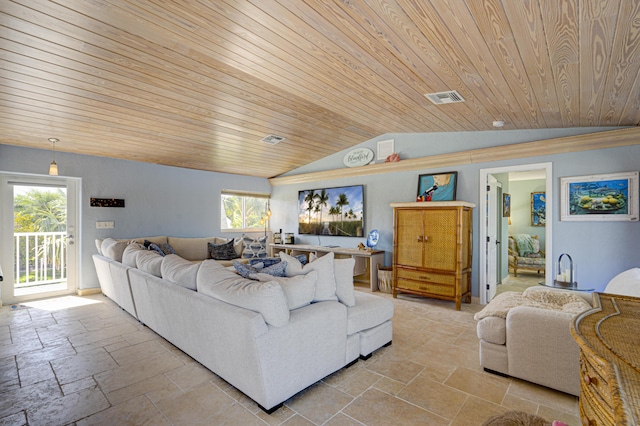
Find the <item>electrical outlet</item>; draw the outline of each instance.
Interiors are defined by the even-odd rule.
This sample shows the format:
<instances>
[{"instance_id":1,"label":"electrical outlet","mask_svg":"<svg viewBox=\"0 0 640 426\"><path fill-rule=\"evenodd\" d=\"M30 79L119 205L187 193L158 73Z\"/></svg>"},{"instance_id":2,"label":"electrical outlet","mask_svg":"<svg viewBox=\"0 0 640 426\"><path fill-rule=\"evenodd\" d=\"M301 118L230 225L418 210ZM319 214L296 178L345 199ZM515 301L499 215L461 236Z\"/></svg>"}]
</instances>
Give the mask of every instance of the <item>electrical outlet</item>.
<instances>
[{"instance_id":1,"label":"electrical outlet","mask_svg":"<svg viewBox=\"0 0 640 426\"><path fill-rule=\"evenodd\" d=\"M96 224L96 229L113 229L114 227L114 221L97 221Z\"/></svg>"}]
</instances>

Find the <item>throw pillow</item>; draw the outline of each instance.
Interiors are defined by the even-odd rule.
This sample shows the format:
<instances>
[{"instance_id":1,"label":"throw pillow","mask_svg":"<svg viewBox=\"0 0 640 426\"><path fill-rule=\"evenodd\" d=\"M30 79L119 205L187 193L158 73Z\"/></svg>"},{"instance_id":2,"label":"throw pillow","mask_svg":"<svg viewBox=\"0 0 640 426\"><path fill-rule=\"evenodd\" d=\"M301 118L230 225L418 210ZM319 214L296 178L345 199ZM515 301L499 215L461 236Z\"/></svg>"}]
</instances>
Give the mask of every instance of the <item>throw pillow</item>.
<instances>
[{"instance_id":1,"label":"throw pillow","mask_svg":"<svg viewBox=\"0 0 640 426\"><path fill-rule=\"evenodd\" d=\"M176 250L169 244L167 243L162 243L158 245L159 247L165 255L172 254L177 254Z\"/></svg>"},{"instance_id":2,"label":"throw pillow","mask_svg":"<svg viewBox=\"0 0 640 426\"><path fill-rule=\"evenodd\" d=\"M336 259L334 261L334 271L336 283L336 294L340 302L347 306L352 307L356 305L356 301L354 291L353 278L353 274L355 263L355 259L351 257L352 258Z\"/></svg>"},{"instance_id":3,"label":"throw pillow","mask_svg":"<svg viewBox=\"0 0 640 426\"><path fill-rule=\"evenodd\" d=\"M161 267L162 278L181 286L192 290L196 290L196 276L201 263L194 263L188 260L184 259L177 255L172 254L165 256L162 262Z\"/></svg>"},{"instance_id":4,"label":"throw pillow","mask_svg":"<svg viewBox=\"0 0 640 426\"><path fill-rule=\"evenodd\" d=\"M150 250L142 250L136 257L136 268L144 272L148 273L157 277L162 277L161 267L163 259L163 256L154 251Z\"/></svg>"},{"instance_id":5,"label":"throw pillow","mask_svg":"<svg viewBox=\"0 0 640 426\"><path fill-rule=\"evenodd\" d=\"M197 274L197 291L203 294L233 305L256 312L262 315L265 322L275 327L285 326L289 320L289 311L285 294L281 286L276 281L260 282L243 278L223 267L214 260L205 260Z\"/></svg>"},{"instance_id":6,"label":"throw pillow","mask_svg":"<svg viewBox=\"0 0 640 426\"><path fill-rule=\"evenodd\" d=\"M131 243L126 246L123 252L122 259L122 263L127 266L134 268L136 267L136 257L140 251L145 250L142 244L136 243Z\"/></svg>"},{"instance_id":7,"label":"throw pillow","mask_svg":"<svg viewBox=\"0 0 640 426\"><path fill-rule=\"evenodd\" d=\"M130 241L124 240L119 241L112 238L107 238L103 240L101 248L104 256L116 261L122 262L122 255L129 242Z\"/></svg>"},{"instance_id":8,"label":"throw pillow","mask_svg":"<svg viewBox=\"0 0 640 426\"><path fill-rule=\"evenodd\" d=\"M209 257L216 260L230 260L234 259L238 257L235 250L234 245L234 240L232 239L227 242L221 244L217 244L209 242L208 247Z\"/></svg>"},{"instance_id":9,"label":"throw pillow","mask_svg":"<svg viewBox=\"0 0 640 426\"><path fill-rule=\"evenodd\" d=\"M278 282L282 288L286 297L289 310L296 309L308 305L313 301L318 275L316 271L312 271L307 274L291 277L275 277L270 275L259 273L250 275L250 278L263 282L274 281Z\"/></svg>"},{"instance_id":10,"label":"throw pillow","mask_svg":"<svg viewBox=\"0 0 640 426\"><path fill-rule=\"evenodd\" d=\"M314 270L318 272L318 278L313 302L332 300L338 300L336 293L336 282L334 270L334 253L331 252L303 266L296 258L281 251L279 254L282 260L287 262L287 267L285 271L287 277L306 274Z\"/></svg>"},{"instance_id":11,"label":"throw pillow","mask_svg":"<svg viewBox=\"0 0 640 426\"><path fill-rule=\"evenodd\" d=\"M242 254L242 258L260 258L267 257L267 253L266 246L267 237L252 238L243 234L243 242L244 246Z\"/></svg>"},{"instance_id":12,"label":"throw pillow","mask_svg":"<svg viewBox=\"0 0 640 426\"><path fill-rule=\"evenodd\" d=\"M287 264L286 262L280 262L267 267L262 267L259 263L252 265L248 265L234 260L233 264L238 274L245 278L250 278L251 274L261 273L271 275L269 276L285 277L285 271Z\"/></svg>"},{"instance_id":13,"label":"throw pillow","mask_svg":"<svg viewBox=\"0 0 640 426\"><path fill-rule=\"evenodd\" d=\"M156 244L154 243L150 243L148 246L148 250L154 251L155 252L164 257L165 255L164 251Z\"/></svg>"},{"instance_id":14,"label":"throw pillow","mask_svg":"<svg viewBox=\"0 0 640 426\"><path fill-rule=\"evenodd\" d=\"M249 264L253 266L256 264L262 263L263 267L267 267L277 263L281 262L281 257L267 257L265 258L253 258L249 260ZM307 263L307 258L305 254L301 254L294 256L303 266Z\"/></svg>"}]
</instances>

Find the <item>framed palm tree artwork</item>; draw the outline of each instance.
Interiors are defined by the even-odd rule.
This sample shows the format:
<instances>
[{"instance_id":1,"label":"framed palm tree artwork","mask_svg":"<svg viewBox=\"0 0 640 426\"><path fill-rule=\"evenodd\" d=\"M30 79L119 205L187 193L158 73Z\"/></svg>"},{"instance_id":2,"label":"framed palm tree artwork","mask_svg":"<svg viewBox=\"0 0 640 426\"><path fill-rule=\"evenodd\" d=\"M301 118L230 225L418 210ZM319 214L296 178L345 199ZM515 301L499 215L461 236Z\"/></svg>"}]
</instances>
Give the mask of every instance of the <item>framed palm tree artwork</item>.
<instances>
[{"instance_id":1,"label":"framed palm tree artwork","mask_svg":"<svg viewBox=\"0 0 640 426\"><path fill-rule=\"evenodd\" d=\"M359 237L364 236L364 186L360 185L317 189L299 191L298 200L298 234L304 234Z\"/></svg>"}]
</instances>

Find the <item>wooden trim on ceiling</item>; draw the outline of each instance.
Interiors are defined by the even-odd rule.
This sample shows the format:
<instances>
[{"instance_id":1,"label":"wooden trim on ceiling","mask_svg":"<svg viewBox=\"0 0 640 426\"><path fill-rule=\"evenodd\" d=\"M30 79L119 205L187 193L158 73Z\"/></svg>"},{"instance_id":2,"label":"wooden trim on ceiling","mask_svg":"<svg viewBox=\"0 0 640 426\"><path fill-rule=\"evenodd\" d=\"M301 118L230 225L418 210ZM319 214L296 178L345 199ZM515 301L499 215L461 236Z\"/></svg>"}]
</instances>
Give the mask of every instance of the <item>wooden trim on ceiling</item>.
<instances>
[{"instance_id":1,"label":"wooden trim on ceiling","mask_svg":"<svg viewBox=\"0 0 640 426\"><path fill-rule=\"evenodd\" d=\"M382 163L352 168L345 168L270 178L269 181L272 186L279 186L361 176L454 166L540 156L628 146L640 144L640 127L632 127L624 129L585 134L486 148L458 152L404 160L393 163Z\"/></svg>"}]
</instances>

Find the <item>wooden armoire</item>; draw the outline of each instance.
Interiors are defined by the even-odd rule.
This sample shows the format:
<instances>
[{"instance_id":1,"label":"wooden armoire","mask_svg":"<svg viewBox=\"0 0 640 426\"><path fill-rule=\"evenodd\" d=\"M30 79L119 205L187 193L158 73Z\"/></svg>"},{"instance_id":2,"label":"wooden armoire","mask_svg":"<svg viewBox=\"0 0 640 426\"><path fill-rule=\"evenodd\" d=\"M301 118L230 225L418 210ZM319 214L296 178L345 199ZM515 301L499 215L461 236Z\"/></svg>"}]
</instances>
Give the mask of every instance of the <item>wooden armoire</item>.
<instances>
[{"instance_id":1,"label":"wooden armoire","mask_svg":"<svg viewBox=\"0 0 640 426\"><path fill-rule=\"evenodd\" d=\"M440 202L420 202L392 203L394 215L393 273L394 277L393 298L399 293L409 293L434 298L456 301L456 310L460 310L462 300L469 304L471 300L472 237L472 210L476 204L462 201L444 201Z\"/></svg>"}]
</instances>

